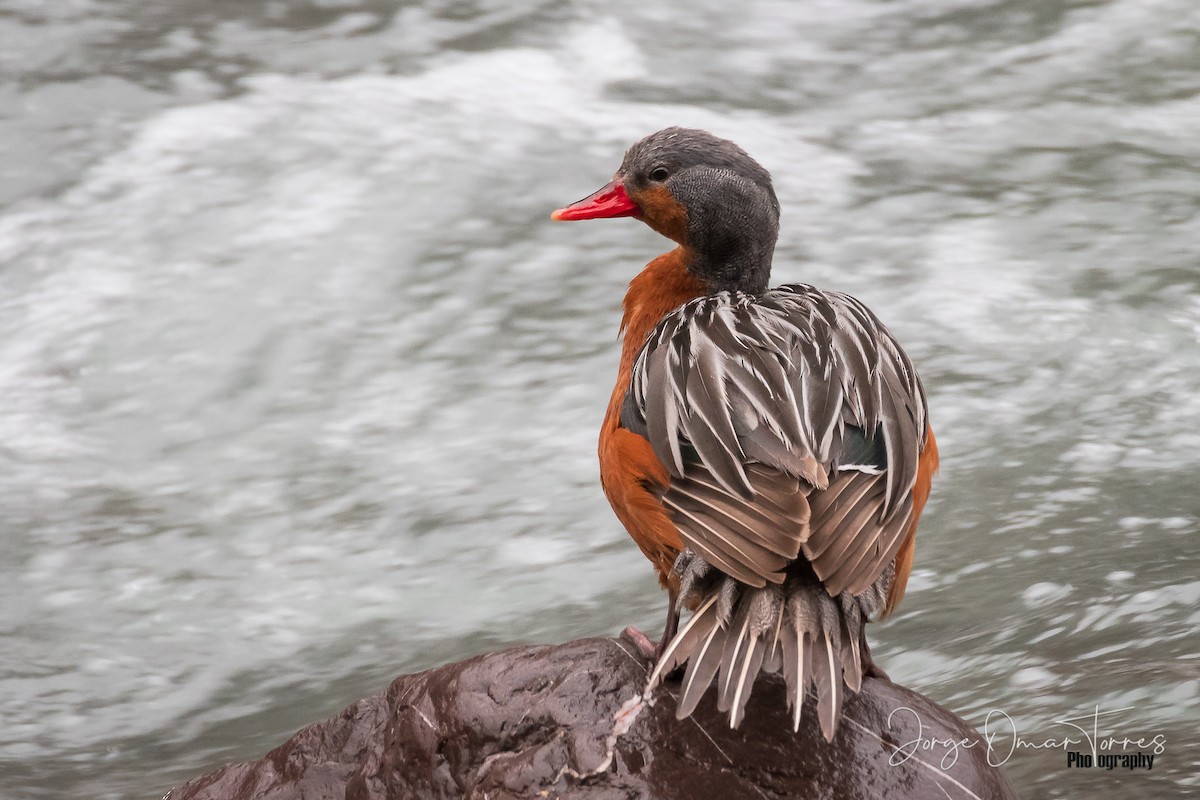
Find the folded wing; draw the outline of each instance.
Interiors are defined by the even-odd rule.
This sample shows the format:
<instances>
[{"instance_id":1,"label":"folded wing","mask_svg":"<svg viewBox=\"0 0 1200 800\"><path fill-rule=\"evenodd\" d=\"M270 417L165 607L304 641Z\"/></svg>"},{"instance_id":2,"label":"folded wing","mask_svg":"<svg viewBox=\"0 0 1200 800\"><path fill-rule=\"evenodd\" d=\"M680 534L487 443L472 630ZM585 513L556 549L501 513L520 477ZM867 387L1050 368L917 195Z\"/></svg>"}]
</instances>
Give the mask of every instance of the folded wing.
<instances>
[{"instance_id":1,"label":"folded wing","mask_svg":"<svg viewBox=\"0 0 1200 800\"><path fill-rule=\"evenodd\" d=\"M913 366L883 324L854 297L792 284L755 297L725 292L688 303L664 319L648 339L638 359L620 417L623 426L646 437L672 476L662 498L686 545L724 573L752 587L783 583L788 565L803 554L830 595L862 593L880 577L901 546L914 514L912 492L926 429L926 400Z\"/></svg>"}]
</instances>

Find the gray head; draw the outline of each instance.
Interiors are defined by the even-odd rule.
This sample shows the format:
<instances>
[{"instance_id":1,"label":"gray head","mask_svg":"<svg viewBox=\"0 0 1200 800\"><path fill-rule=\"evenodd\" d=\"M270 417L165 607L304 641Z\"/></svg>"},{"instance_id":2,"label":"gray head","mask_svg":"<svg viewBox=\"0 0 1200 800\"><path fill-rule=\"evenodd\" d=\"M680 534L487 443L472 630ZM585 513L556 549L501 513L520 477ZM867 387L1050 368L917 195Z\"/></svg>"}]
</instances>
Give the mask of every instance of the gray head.
<instances>
[{"instance_id":1,"label":"gray head","mask_svg":"<svg viewBox=\"0 0 1200 800\"><path fill-rule=\"evenodd\" d=\"M736 144L701 130L671 127L649 135L628 149L613 182L588 198L555 213L555 219L582 219L616 216L637 216L660 233L674 239L690 251L689 270L706 282L714 292L730 288L756 294L766 290L778 231L779 206L769 173Z\"/></svg>"}]
</instances>

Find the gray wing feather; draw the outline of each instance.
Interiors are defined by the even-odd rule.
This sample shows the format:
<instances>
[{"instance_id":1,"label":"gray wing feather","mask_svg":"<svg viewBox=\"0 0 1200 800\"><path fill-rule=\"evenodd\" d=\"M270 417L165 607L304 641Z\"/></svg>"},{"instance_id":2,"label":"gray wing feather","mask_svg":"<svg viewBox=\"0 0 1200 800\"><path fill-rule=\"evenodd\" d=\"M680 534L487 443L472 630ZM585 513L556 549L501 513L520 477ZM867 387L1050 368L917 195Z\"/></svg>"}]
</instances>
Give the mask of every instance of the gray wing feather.
<instances>
[{"instance_id":1,"label":"gray wing feather","mask_svg":"<svg viewBox=\"0 0 1200 800\"><path fill-rule=\"evenodd\" d=\"M745 455L736 432L726 389L726 377L721 352L714 347L703 347L693 353L696 359L686 389L686 395L694 424L686 425L685 429L701 460L725 487L749 500L754 497L744 470Z\"/></svg>"},{"instance_id":2,"label":"gray wing feather","mask_svg":"<svg viewBox=\"0 0 1200 800\"><path fill-rule=\"evenodd\" d=\"M727 575L752 586L783 582L786 566L797 558L808 530L809 510L807 495L812 490L798 478L757 464L747 466L747 477L755 498L755 503L746 503L740 495L728 492L703 465L689 465L687 477L674 480L662 499L685 544Z\"/></svg>"},{"instance_id":3,"label":"gray wing feather","mask_svg":"<svg viewBox=\"0 0 1200 800\"><path fill-rule=\"evenodd\" d=\"M822 581L837 575L837 585L858 588L870 585L896 551L911 513L911 494L926 426L926 399L912 364L880 321L854 297L793 284L756 296L725 292L692 301L666 317L649 337L634 366L630 392L622 409L622 423L634 430L643 425L652 448L673 477L662 498L686 543L726 573L753 586L782 582L785 557L795 558L801 545ZM831 503L813 511L810 533L808 494L815 503L829 490ZM844 473L864 477L852 486L839 481ZM862 461L874 449L883 468Z\"/></svg>"}]
</instances>

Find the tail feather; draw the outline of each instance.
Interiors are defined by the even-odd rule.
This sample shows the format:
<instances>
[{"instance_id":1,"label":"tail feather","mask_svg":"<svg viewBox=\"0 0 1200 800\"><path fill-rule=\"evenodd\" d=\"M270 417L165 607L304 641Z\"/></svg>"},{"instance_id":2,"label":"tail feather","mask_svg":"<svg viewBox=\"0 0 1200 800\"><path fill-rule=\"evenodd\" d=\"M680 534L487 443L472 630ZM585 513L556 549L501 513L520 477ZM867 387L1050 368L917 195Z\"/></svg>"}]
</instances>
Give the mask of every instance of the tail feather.
<instances>
[{"instance_id":1,"label":"tail feather","mask_svg":"<svg viewBox=\"0 0 1200 800\"><path fill-rule=\"evenodd\" d=\"M842 678L847 687L854 692L860 691L863 677L863 669L861 649L856 639L851 645L843 637L843 643L838 658L842 666Z\"/></svg>"},{"instance_id":2,"label":"tail feather","mask_svg":"<svg viewBox=\"0 0 1200 800\"><path fill-rule=\"evenodd\" d=\"M860 691L863 674L863 664L861 644L862 640L862 627L864 622L860 605L852 599L842 597L839 604L841 610L842 640L841 660L843 665L843 677L848 688L855 692Z\"/></svg>"},{"instance_id":3,"label":"tail feather","mask_svg":"<svg viewBox=\"0 0 1200 800\"><path fill-rule=\"evenodd\" d=\"M793 714L793 731L798 730L802 714L806 690L810 680L807 637L803 631L792 625L782 633L781 637L783 652L784 675L789 705Z\"/></svg>"},{"instance_id":4,"label":"tail feather","mask_svg":"<svg viewBox=\"0 0 1200 800\"><path fill-rule=\"evenodd\" d=\"M711 684L718 671L726 631L721 625L716 625L694 654L694 658L689 658L688 665L683 681L683 692L677 710L677 718L682 719L690 715L695 709L704 693Z\"/></svg>"},{"instance_id":5,"label":"tail feather","mask_svg":"<svg viewBox=\"0 0 1200 800\"><path fill-rule=\"evenodd\" d=\"M733 694L730 704L730 728L737 728L744 717L745 708L751 694L754 681L759 673L767 648L766 642L761 638L756 637L750 640L748 647L732 684Z\"/></svg>"},{"instance_id":6,"label":"tail feather","mask_svg":"<svg viewBox=\"0 0 1200 800\"><path fill-rule=\"evenodd\" d=\"M823 643L823 653L819 653L814 663L816 680L818 716L823 736L828 741L832 741L840 716L843 698L843 683L841 673L841 664L832 638L828 630L824 632Z\"/></svg>"},{"instance_id":7,"label":"tail feather","mask_svg":"<svg viewBox=\"0 0 1200 800\"><path fill-rule=\"evenodd\" d=\"M663 675L668 674L690 658L690 654L696 650L701 640L709 636L712 631L719 623L718 615L712 610L718 599L715 594L706 599L663 651L650 677L650 686L658 685Z\"/></svg>"},{"instance_id":8,"label":"tail feather","mask_svg":"<svg viewBox=\"0 0 1200 800\"><path fill-rule=\"evenodd\" d=\"M863 630L865 622L882 608L887 586L873 586L857 598L847 593L833 599L818 582L791 577L785 585L756 589L715 573L711 578L698 582L690 596L699 602L693 615L668 644L650 676L648 690L652 690L680 665L687 663L676 715L681 719L691 715L715 678L718 709L729 714L731 728L740 726L757 676L762 672L783 672L793 725L798 730L808 691L813 689L822 736L831 741L837 730L847 691L860 692L863 678Z\"/></svg>"},{"instance_id":9,"label":"tail feather","mask_svg":"<svg viewBox=\"0 0 1200 800\"><path fill-rule=\"evenodd\" d=\"M735 666L740 664L752 643L749 614L747 604L743 602L739 605L732 628L727 636L720 667L720 676L718 680L718 710L728 711L732 700L734 679L737 670Z\"/></svg>"},{"instance_id":10,"label":"tail feather","mask_svg":"<svg viewBox=\"0 0 1200 800\"><path fill-rule=\"evenodd\" d=\"M778 674L782 666L782 644L783 640L782 629L784 615L780 606L779 613L775 614L775 621L773 629L768 638L770 644L763 661L762 670L769 673Z\"/></svg>"}]
</instances>

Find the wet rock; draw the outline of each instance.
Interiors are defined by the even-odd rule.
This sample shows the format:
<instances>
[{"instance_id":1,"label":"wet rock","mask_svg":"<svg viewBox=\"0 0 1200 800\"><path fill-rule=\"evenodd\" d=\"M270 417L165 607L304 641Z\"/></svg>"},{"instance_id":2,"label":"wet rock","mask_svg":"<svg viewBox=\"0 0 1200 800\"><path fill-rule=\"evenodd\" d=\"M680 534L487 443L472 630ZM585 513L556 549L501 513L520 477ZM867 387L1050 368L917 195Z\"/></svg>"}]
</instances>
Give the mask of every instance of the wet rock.
<instances>
[{"instance_id":1,"label":"wet rock","mask_svg":"<svg viewBox=\"0 0 1200 800\"><path fill-rule=\"evenodd\" d=\"M396 679L384 693L358 701L336 717L305 728L259 761L228 765L170 791L169 800L281 800L291 798L508 800L512 798L583 798L587 800L789 798L1016 798L1000 771L989 766L978 734L959 718L919 694L881 679L865 679L862 692L847 699L842 725L831 745L821 738L811 697L798 733L792 734L782 681L759 679L741 730L730 730L710 692L691 719L677 722L670 683L648 703L640 697L648 665L628 642L616 639L587 639L556 646L514 648ZM926 744L908 759L906 755L919 735ZM960 742L959 748L929 744L933 742Z\"/></svg>"}]
</instances>

